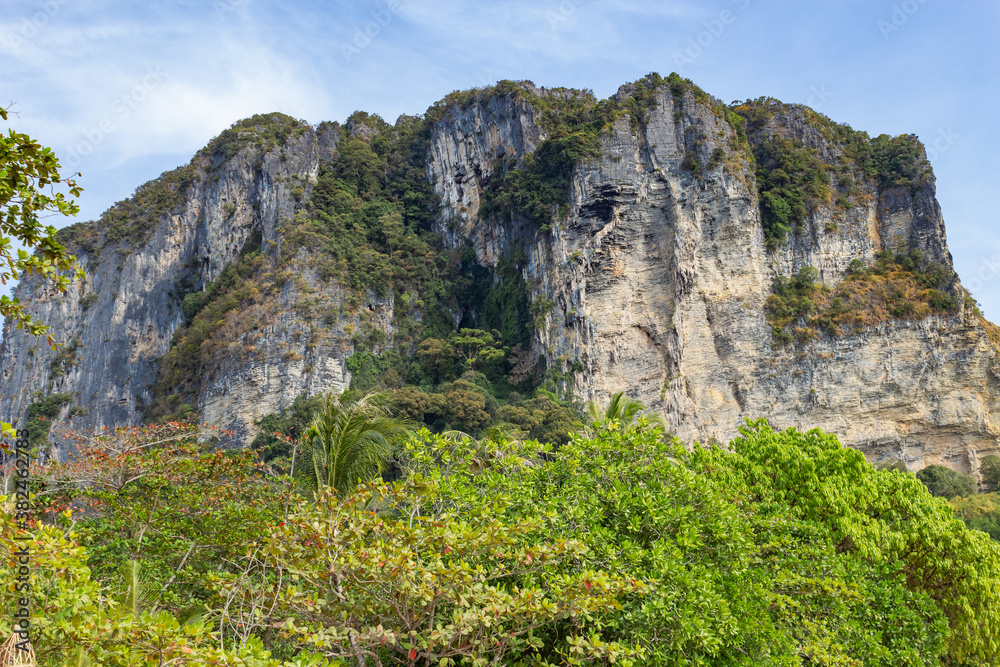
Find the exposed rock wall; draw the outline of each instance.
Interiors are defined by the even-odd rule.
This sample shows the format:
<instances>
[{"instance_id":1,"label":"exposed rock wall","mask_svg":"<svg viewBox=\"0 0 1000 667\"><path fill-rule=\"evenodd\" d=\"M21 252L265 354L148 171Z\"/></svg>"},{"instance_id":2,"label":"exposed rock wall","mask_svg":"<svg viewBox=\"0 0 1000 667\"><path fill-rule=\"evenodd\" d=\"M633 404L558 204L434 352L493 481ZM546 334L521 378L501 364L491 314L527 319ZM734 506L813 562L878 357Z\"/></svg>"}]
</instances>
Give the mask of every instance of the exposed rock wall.
<instances>
[{"instance_id":1,"label":"exposed rock wall","mask_svg":"<svg viewBox=\"0 0 1000 667\"><path fill-rule=\"evenodd\" d=\"M859 179L860 193L846 212L824 205L812 213L804 229L773 253L766 251L752 163L738 150L734 127L690 93L678 100L666 89L660 91L645 123L634 127L624 118L604 140L601 156L577 167L570 197L571 211L549 235L528 236L526 277L537 293L555 303L535 344L551 365L577 366L574 391L585 398L603 399L624 390L660 412L683 439L729 441L745 418L768 417L775 426L818 427L835 433L874 460L901 459L914 470L934 463L974 472L982 455L997 452L997 352L979 318L963 306L959 316L892 321L855 334L823 339L803 346L776 349L764 309L775 275L788 275L807 265L818 269L822 280L831 286L842 279L852 259L872 260L878 251L904 252L918 248L951 270L942 215L936 200L932 175L913 193L907 188L880 189ZM519 236L509 221L479 220L477 204L496 155L529 153L545 133L523 127L528 115L513 101L492 99L455 113L435 128L429 174L445 204L446 219L460 219L484 263L495 262L503 240ZM773 115L765 132L800 140L833 166L842 153L792 107ZM727 151L727 161L698 177L681 165L690 151L704 166L717 146Z\"/></svg>"},{"instance_id":2,"label":"exposed rock wall","mask_svg":"<svg viewBox=\"0 0 1000 667\"><path fill-rule=\"evenodd\" d=\"M640 124L622 117L602 139L600 155L576 166L569 194L569 210L548 233L526 220L481 218L483 191L500 157L522 162L547 136L531 103L508 95L480 98L463 108L454 105L432 128L426 173L443 203L439 230L454 247L470 240L482 265L494 266L516 247L528 257L523 273L537 303L552 303L534 337L534 352L544 355L550 368L565 370L574 394L599 401L622 389L662 414L683 439L728 441L745 418L768 417L775 426L821 427L875 460L902 459L914 470L933 463L974 472L982 455L998 451L998 357L982 320L963 304L956 315L890 321L852 334L776 349L764 308L775 278L812 265L828 286L841 281L852 259L872 260L877 252L919 250L952 269L932 175L914 188L881 188L860 178L848 210L824 203L811 213L803 229L773 252L766 250L753 163L717 106L663 88ZM7 326L0 356L0 414L21 418L36 393L71 392L84 413L70 420L81 427L138 423L157 375L157 364L184 318L176 285L191 271L198 286L217 277L259 231L266 249L281 246L280 223L293 217L323 161L335 155L339 130L309 130L267 153L250 147L228 160L204 158L182 208L161 220L144 247L107 249L92 258L83 292L56 296L28 279L16 291L63 341L79 340L76 362L58 377L49 369L55 354L43 343ZM260 308L260 327L236 335L203 386L197 405L206 423L236 430L245 442L254 433L254 419L289 405L296 395L347 386L355 317L343 311L320 329L299 311L306 300L343 303L343 291L303 266L274 302ZM794 107L781 107L759 132L801 140L834 166L843 153ZM392 296L365 304L377 327L392 333ZM684 166L686 156L708 166L719 147L726 159L697 176ZM529 88L537 96L564 94Z\"/></svg>"},{"instance_id":3,"label":"exposed rock wall","mask_svg":"<svg viewBox=\"0 0 1000 667\"><path fill-rule=\"evenodd\" d=\"M96 256L79 255L88 272L86 282L63 295L39 286L39 280L28 277L15 292L43 322L51 325L56 339L68 345L77 340L75 358L58 377L50 369L56 354L45 342L7 325L0 354L0 411L7 419L20 420L37 394L72 393L82 414L68 418L70 426L85 428L139 423L158 373L157 360L169 350L174 331L184 322L178 286L184 281L201 287L234 261L250 238L261 233L264 243L280 241L276 226L294 213L295 200L290 191L315 179L321 162L333 156L339 132L333 128L321 134L309 129L267 153L251 145L226 161L220 156L200 156L194 159L201 177L190 185L182 207L160 220L144 245L131 249L126 243L104 247ZM295 325L280 320L263 332L267 345L262 354L209 385L201 403L207 421L226 427L250 428L255 417L277 410L287 395L295 396L311 387L272 350L294 336ZM319 386L345 384L342 365L323 363L312 380ZM224 398L235 394L231 404L223 406Z\"/></svg>"}]
</instances>

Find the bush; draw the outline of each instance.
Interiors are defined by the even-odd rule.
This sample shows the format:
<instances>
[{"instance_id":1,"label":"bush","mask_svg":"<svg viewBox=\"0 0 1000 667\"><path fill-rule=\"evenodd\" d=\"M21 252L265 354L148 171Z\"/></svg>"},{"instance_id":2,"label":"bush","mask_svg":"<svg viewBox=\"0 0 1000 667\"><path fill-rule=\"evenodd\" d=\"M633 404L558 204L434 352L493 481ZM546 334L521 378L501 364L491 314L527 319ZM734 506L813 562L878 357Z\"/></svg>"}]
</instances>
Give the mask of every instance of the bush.
<instances>
[{"instance_id":1,"label":"bush","mask_svg":"<svg viewBox=\"0 0 1000 667\"><path fill-rule=\"evenodd\" d=\"M976 482L970 475L949 469L940 465L930 465L916 473L917 478L925 485L932 495L949 499L959 496L965 497L976 493Z\"/></svg>"},{"instance_id":2,"label":"bush","mask_svg":"<svg viewBox=\"0 0 1000 667\"><path fill-rule=\"evenodd\" d=\"M38 399L30 404L27 410L27 426L29 443L33 447L41 447L47 444L52 421L57 417L63 405L69 403L73 398L71 394L65 393L57 393Z\"/></svg>"},{"instance_id":3,"label":"bush","mask_svg":"<svg viewBox=\"0 0 1000 667\"><path fill-rule=\"evenodd\" d=\"M965 497L957 496L949 501L950 505L954 508L956 516L966 523L968 527L985 532L990 535L993 540L1000 542L1000 493L985 493Z\"/></svg>"},{"instance_id":4,"label":"bush","mask_svg":"<svg viewBox=\"0 0 1000 667\"><path fill-rule=\"evenodd\" d=\"M1000 492L1000 456L994 455L989 455L984 457L980 465L980 471L986 491L991 492Z\"/></svg>"},{"instance_id":5,"label":"bush","mask_svg":"<svg viewBox=\"0 0 1000 667\"><path fill-rule=\"evenodd\" d=\"M868 268L861 259L852 259L843 280L833 289L816 284L817 273L810 267L804 267L796 274L787 278L780 276L775 280L773 291L767 302L767 318L777 332L798 324L803 333L798 338L803 341L815 338L822 332L832 336L838 335L846 329L853 332L864 326L872 326L891 319L921 319L932 314L945 314L957 308L957 299L946 291L954 275L939 263L927 260L918 249L906 254L877 253L874 264ZM790 342L790 336L775 334L775 342L780 345Z\"/></svg>"}]
</instances>

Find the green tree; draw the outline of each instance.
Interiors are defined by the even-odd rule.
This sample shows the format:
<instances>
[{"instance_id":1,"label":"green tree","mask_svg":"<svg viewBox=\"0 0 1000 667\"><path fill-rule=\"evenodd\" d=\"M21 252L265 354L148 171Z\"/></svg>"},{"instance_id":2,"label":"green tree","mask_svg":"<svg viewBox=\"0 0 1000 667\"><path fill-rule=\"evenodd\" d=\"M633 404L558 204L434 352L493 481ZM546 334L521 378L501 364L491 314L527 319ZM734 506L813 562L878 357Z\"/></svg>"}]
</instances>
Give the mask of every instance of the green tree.
<instances>
[{"instance_id":1,"label":"green tree","mask_svg":"<svg viewBox=\"0 0 1000 667\"><path fill-rule=\"evenodd\" d=\"M381 473L392 453L394 443L404 437L410 431L406 421L391 416L386 405L384 395L371 392L359 398L349 393L326 394L318 415L302 436L305 473L310 485L317 491L326 488L334 489L340 493L347 493L360 481L367 481Z\"/></svg>"},{"instance_id":2,"label":"green tree","mask_svg":"<svg viewBox=\"0 0 1000 667\"><path fill-rule=\"evenodd\" d=\"M65 293L74 277L82 280L84 274L73 256L56 239L56 228L51 225L43 225L39 218L47 214L74 216L80 208L62 192L56 190L57 186L65 186L70 196L79 197L82 190L73 179L60 176L60 164L50 148L44 147L27 135L9 128L6 136L0 134L0 285L34 272L50 280L57 291ZM50 346L56 344L46 325L26 312L18 299L0 295L0 316L14 320L18 329L26 328L33 335L46 335ZM8 110L0 107L0 120L8 120ZM3 429L13 435L10 425L3 423ZM28 249L15 249L14 242Z\"/></svg>"},{"instance_id":3,"label":"green tree","mask_svg":"<svg viewBox=\"0 0 1000 667\"><path fill-rule=\"evenodd\" d=\"M471 369L478 369L489 362L501 360L505 357L505 352L502 346L500 332L495 330L491 332L477 329L462 328L453 336L450 341L458 352L463 362Z\"/></svg>"},{"instance_id":4,"label":"green tree","mask_svg":"<svg viewBox=\"0 0 1000 667\"><path fill-rule=\"evenodd\" d=\"M431 379L435 384L452 379L454 375L456 352L454 347L449 341L436 338L428 338L420 342L417 351L417 356L425 367L425 375Z\"/></svg>"},{"instance_id":5,"label":"green tree","mask_svg":"<svg viewBox=\"0 0 1000 667\"><path fill-rule=\"evenodd\" d=\"M983 458L980 467L980 472L987 492L1000 492L1000 456L994 455L989 455Z\"/></svg>"},{"instance_id":6,"label":"green tree","mask_svg":"<svg viewBox=\"0 0 1000 667\"><path fill-rule=\"evenodd\" d=\"M612 421L588 437L577 436L558 450L528 442L491 444L486 456L473 448L466 455L455 442L421 453L418 441L408 444L410 469L441 479L443 502L461 516L485 508L505 521L542 514L558 517L549 530L552 539L579 538L589 549L578 566L603 568L610 576L631 577L649 584L648 595L621 599L622 612L606 620L605 640L637 642L646 652L645 664L756 665L895 665L996 664L1000 619L1000 549L983 534L965 529L943 500L933 498L912 474L875 470L859 452L841 446L835 437L816 430L775 432L763 422L748 424L728 449L695 447L690 451L676 441L667 441L641 418L631 426Z\"/></svg>"},{"instance_id":7,"label":"green tree","mask_svg":"<svg viewBox=\"0 0 1000 667\"><path fill-rule=\"evenodd\" d=\"M260 431L251 443L251 448L259 454L265 462L273 462L279 460L283 463L290 457L292 448L289 441L297 440L313 420L322 405L322 396L308 397L304 393L295 398L291 406L279 413L273 413L266 415L259 420ZM288 437L283 439L279 435Z\"/></svg>"},{"instance_id":8,"label":"green tree","mask_svg":"<svg viewBox=\"0 0 1000 667\"><path fill-rule=\"evenodd\" d=\"M930 465L917 472L916 477L925 485L932 495L948 499L958 496L967 496L976 493L976 484L974 479L967 474L958 472L939 465Z\"/></svg>"},{"instance_id":9,"label":"green tree","mask_svg":"<svg viewBox=\"0 0 1000 667\"><path fill-rule=\"evenodd\" d=\"M985 493L965 497L957 496L949 500L949 504L954 508L956 516L964 521L968 527L981 531L990 535L993 540L1000 542L1000 493Z\"/></svg>"},{"instance_id":10,"label":"green tree","mask_svg":"<svg viewBox=\"0 0 1000 667\"><path fill-rule=\"evenodd\" d=\"M285 587L252 585L243 596L263 593L274 599L269 622L284 620L285 627L305 645L321 650L330 659L345 659L361 667L369 665L501 665L587 664L598 659L630 666L641 653L627 642L606 641L601 632L604 620L617 612L619 598L644 593L642 582L574 564L587 550L579 540L548 537L554 516L540 514L506 523L482 509L463 517L440 509L436 475L416 475L390 486L379 481L360 485L343 498L325 488L312 503L301 503L282 526L265 540L269 563L294 577L297 585ZM249 579L232 577L223 585L228 597L236 598ZM453 445L439 438L439 455L445 457Z\"/></svg>"},{"instance_id":11,"label":"green tree","mask_svg":"<svg viewBox=\"0 0 1000 667\"><path fill-rule=\"evenodd\" d=\"M88 507L78 524L81 544L89 550L92 575L119 598L126 598L131 586L121 572L130 570L130 561L141 561L143 574L151 589L150 603L159 607L179 609L206 602L211 594L206 582L206 574L232 567L265 530L281 520L284 505L278 491L284 480L262 465L252 450L222 452L197 442L219 434L216 430L172 423L86 434L67 431L60 435L74 443L77 456L66 462L49 461L33 470L32 476L40 485L35 501L39 517L51 520L66 508Z\"/></svg>"},{"instance_id":12,"label":"green tree","mask_svg":"<svg viewBox=\"0 0 1000 667\"><path fill-rule=\"evenodd\" d=\"M646 409L646 405L640 401L627 396L622 391L613 394L607 406L602 411L596 401L588 401L585 408L585 417L590 424L590 431L592 432L611 422L617 422L624 426L632 425ZM647 416L648 422L660 426L664 425L663 419L658 415Z\"/></svg>"}]
</instances>

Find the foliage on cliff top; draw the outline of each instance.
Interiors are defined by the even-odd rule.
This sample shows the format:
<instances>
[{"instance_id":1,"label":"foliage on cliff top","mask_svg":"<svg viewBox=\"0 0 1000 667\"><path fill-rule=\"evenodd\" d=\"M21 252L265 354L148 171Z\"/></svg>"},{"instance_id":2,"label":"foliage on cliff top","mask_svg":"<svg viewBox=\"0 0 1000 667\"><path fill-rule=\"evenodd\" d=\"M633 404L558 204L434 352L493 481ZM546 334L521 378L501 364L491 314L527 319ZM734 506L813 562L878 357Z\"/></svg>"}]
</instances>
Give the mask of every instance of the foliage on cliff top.
<instances>
[{"instance_id":1,"label":"foliage on cliff top","mask_svg":"<svg viewBox=\"0 0 1000 667\"><path fill-rule=\"evenodd\" d=\"M782 103L772 98L761 98L732 103L731 109L745 120L757 165L757 177L765 239L770 250L778 247L790 233L803 223L809 210L822 203L829 203L831 192L830 174L835 168L841 171L841 181L852 184L848 187L849 193L854 193L852 171L881 188L906 187L914 191L933 175L922 146L915 135L869 137L866 132L853 130L848 124L839 124L803 105ZM834 151L839 151L840 164L826 164L819 157L817 150L803 144L800 138L783 136L783 129L771 122L776 115L800 117L826 140Z\"/></svg>"},{"instance_id":2,"label":"foliage on cliff top","mask_svg":"<svg viewBox=\"0 0 1000 667\"><path fill-rule=\"evenodd\" d=\"M131 197L116 203L101 215L99 221L74 224L60 230L57 238L63 243L94 257L106 246L123 243L125 251L144 245L157 225L165 215L180 213L192 184L200 181L204 176L204 159L218 157L226 161L248 146L255 147L263 153L284 144L290 136L302 134L309 126L284 114L276 113L257 115L237 122L216 137L192 159L190 163L167 172L137 188Z\"/></svg>"},{"instance_id":3,"label":"foliage on cliff top","mask_svg":"<svg viewBox=\"0 0 1000 667\"><path fill-rule=\"evenodd\" d=\"M547 135L533 153L524 157L520 165L512 158L494 164L493 176L486 186L480 210L483 216L507 214L521 215L537 223L543 231L548 231L554 219L565 214L573 170L579 162L600 155L601 139L617 120L627 117L633 132L648 121L650 109L656 105L656 93L664 87L669 89L675 103L674 121L679 121L683 118L682 102L690 94L696 102L708 106L711 112L728 123L734 130L733 149L751 155L742 118L689 80L673 72L665 78L654 72L639 80L621 87L617 94L605 100L597 100L592 93L559 89L540 95L510 82L501 82L495 90L488 89L472 99L485 99L487 95L503 91L529 103L538 115L537 122ZM701 166L689 149L682 165L701 176ZM726 154L720 146L709 160L709 167L719 163Z\"/></svg>"},{"instance_id":4,"label":"foliage on cliff top","mask_svg":"<svg viewBox=\"0 0 1000 667\"><path fill-rule=\"evenodd\" d=\"M372 137L350 136L345 130L335 160L322 166L309 201L293 222L284 225L283 261L288 263L302 247L316 254L315 262L323 278L335 278L355 291L372 290L379 296L413 294L428 303L445 298L444 276L460 281L460 276L453 275L457 257L444 249L439 236L430 229L437 213L437 198L426 176L425 163L429 134L428 124L416 118L407 118L392 127L374 116L354 114L354 125L364 125L378 131Z\"/></svg>"},{"instance_id":5,"label":"foliage on cliff top","mask_svg":"<svg viewBox=\"0 0 1000 667\"><path fill-rule=\"evenodd\" d=\"M537 122L547 135L533 153L523 157L521 165L512 159L497 162L484 192L479 215L521 215L537 223L543 231L549 231L554 218L565 214L573 170L579 161L599 156L602 136L618 118L629 117L633 129L646 121L649 108L655 104L655 92L665 85L669 86L673 95L682 98L689 90L699 99L709 100L707 95L691 82L674 73L665 79L656 73L651 73L642 79L623 87L619 94L600 102L589 92L556 90L540 96L512 82L502 82L495 88L480 92L473 99L484 99L501 91L527 101L538 114Z\"/></svg>"},{"instance_id":6,"label":"foliage on cliff top","mask_svg":"<svg viewBox=\"0 0 1000 667\"><path fill-rule=\"evenodd\" d=\"M291 135L299 136L304 133L308 127L306 123L279 112L273 112L266 114L257 114L249 118L239 120L210 141L208 145L199 151L198 156L221 156L226 161L248 146L252 146L264 152L285 144Z\"/></svg>"},{"instance_id":7,"label":"foliage on cliff top","mask_svg":"<svg viewBox=\"0 0 1000 667\"><path fill-rule=\"evenodd\" d=\"M772 293L767 302L767 320L774 328L775 342L783 345L795 340L806 343L824 333L833 336L850 333L894 319L922 319L932 314L943 314L953 311L959 303L950 292L954 276L938 263L926 259L920 251L913 251L908 255L893 255L887 252L877 253L875 264L866 268L862 260L853 260L848 273L836 287L830 288L817 282L818 273L813 267L804 267L795 275L787 278L780 276L776 279Z\"/></svg>"}]
</instances>

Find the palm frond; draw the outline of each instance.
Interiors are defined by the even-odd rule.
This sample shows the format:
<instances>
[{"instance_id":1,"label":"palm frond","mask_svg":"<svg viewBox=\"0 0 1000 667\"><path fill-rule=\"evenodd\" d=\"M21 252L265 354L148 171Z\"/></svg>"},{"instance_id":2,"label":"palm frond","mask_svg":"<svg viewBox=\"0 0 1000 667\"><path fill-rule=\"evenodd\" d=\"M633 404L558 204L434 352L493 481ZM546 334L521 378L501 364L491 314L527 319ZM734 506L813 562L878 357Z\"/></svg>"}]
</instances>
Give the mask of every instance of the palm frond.
<instances>
[{"instance_id":1,"label":"palm frond","mask_svg":"<svg viewBox=\"0 0 1000 667\"><path fill-rule=\"evenodd\" d=\"M382 473L393 451L393 444L410 432L409 422L391 416L385 405L385 395L371 392L362 396L347 394L326 394L320 413L302 436L303 454L309 460L307 480L316 491L328 487L344 494L360 481L366 481Z\"/></svg>"}]
</instances>

